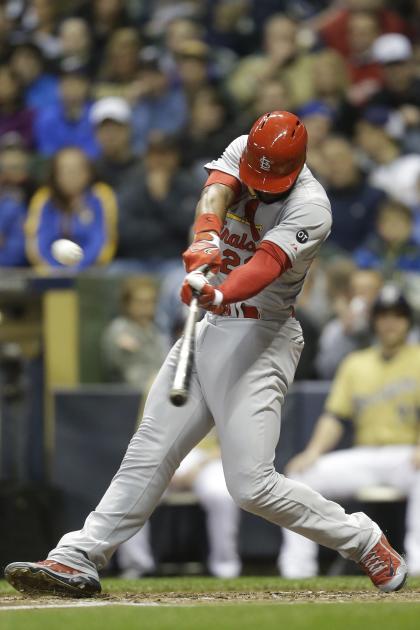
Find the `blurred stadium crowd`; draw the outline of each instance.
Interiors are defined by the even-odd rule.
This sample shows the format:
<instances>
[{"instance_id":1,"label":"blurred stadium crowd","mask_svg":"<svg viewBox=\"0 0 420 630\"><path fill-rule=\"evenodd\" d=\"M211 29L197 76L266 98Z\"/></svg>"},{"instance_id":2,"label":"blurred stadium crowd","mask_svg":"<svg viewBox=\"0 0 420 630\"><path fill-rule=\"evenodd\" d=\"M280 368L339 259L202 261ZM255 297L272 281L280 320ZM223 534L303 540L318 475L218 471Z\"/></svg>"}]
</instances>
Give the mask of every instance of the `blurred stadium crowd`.
<instances>
[{"instance_id":1,"label":"blurred stadium crowd","mask_svg":"<svg viewBox=\"0 0 420 630\"><path fill-rule=\"evenodd\" d=\"M179 266L179 257L187 242L197 196L205 178L204 163L219 154L233 138L248 131L254 119L267 110L284 109L298 113L309 130L308 164L327 189L334 212L334 227L328 243L300 298L300 316L311 336L298 377L330 378L342 357L336 335L341 332L350 349L367 342L363 316L383 280L396 280L416 299L420 263L420 53L417 45L420 26L420 4L414 1L350 0L343 2L307 1L137 1L107 0L55 2L51 0L9 1L0 6L0 266L44 269L61 267L51 254L51 243L59 237L73 238L86 252L76 271L99 267L117 273L156 272L165 277ZM317 356L318 336L322 352Z\"/></svg>"},{"instance_id":2,"label":"blurred stadium crowd","mask_svg":"<svg viewBox=\"0 0 420 630\"><path fill-rule=\"evenodd\" d=\"M203 164L219 155L234 137L248 132L254 120L268 110L288 110L300 115L309 132L308 166L327 189L335 219L331 235L309 275L296 310L307 340L296 379L332 379L344 356L373 342L369 311L384 282L398 284L410 301L418 321L420 310L420 4L419 0L263 0L7 0L0 4L0 267L43 276L63 274L63 268L50 253L53 241L68 237L83 246L84 258L71 273L110 278L129 278L122 287L120 312L103 332L102 347L105 380L130 383L145 392L170 343L178 335L184 314L177 295L183 276L180 254L186 248L198 195L207 175ZM420 339L415 326L409 339Z\"/></svg>"}]
</instances>

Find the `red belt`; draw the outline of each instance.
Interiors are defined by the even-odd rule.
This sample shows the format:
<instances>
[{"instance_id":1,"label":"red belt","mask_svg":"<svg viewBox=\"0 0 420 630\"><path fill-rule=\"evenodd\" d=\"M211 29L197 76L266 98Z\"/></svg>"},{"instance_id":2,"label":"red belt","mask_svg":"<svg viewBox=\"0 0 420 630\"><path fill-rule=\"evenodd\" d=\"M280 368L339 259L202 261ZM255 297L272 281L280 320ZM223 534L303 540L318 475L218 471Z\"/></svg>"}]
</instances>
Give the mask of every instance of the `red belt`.
<instances>
[{"instance_id":1,"label":"red belt","mask_svg":"<svg viewBox=\"0 0 420 630\"><path fill-rule=\"evenodd\" d=\"M227 305L226 306L222 315L224 316L242 318L261 319L261 311L257 307L248 305L245 303L235 303L237 304Z\"/></svg>"},{"instance_id":2,"label":"red belt","mask_svg":"<svg viewBox=\"0 0 420 630\"><path fill-rule=\"evenodd\" d=\"M222 314L222 316L242 318L262 319L261 310L257 307L249 305L245 303L238 303L230 305L226 305ZM295 310L292 306L291 310L290 317L295 317Z\"/></svg>"}]
</instances>

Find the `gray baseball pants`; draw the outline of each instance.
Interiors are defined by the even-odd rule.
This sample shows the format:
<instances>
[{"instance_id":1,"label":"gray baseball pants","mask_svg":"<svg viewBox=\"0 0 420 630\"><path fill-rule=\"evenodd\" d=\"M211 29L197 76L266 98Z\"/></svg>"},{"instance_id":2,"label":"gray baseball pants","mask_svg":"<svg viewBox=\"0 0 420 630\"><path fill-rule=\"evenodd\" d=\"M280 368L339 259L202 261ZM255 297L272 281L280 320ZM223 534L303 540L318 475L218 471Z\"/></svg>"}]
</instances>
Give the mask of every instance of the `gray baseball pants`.
<instances>
[{"instance_id":1,"label":"gray baseball pants","mask_svg":"<svg viewBox=\"0 0 420 630\"><path fill-rule=\"evenodd\" d=\"M47 557L97 576L97 570L105 566L119 545L137 532L150 516L182 459L208 432L215 423L220 445L227 488L236 503L242 508L339 552L342 556L358 561L380 538L380 528L363 513L346 514L343 508L302 483L286 478L274 469L275 450L280 435L281 409L287 390L293 379L303 346L302 332L299 322L291 317L283 321L234 318L208 315L197 326L196 353L189 400L184 407L176 408L167 400L180 347L177 343L167 357L149 393L140 427L131 440L120 468L96 509L88 516L82 529L65 535Z\"/></svg>"}]
</instances>

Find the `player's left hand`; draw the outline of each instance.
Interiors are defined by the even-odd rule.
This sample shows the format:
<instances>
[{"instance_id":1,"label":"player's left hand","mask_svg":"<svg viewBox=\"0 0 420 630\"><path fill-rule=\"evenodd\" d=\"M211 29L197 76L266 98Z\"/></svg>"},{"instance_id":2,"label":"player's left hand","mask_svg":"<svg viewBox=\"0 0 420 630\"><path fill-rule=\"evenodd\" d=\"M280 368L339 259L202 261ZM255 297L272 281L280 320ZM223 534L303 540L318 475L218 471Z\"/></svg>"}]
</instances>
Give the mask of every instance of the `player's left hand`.
<instances>
[{"instance_id":1,"label":"player's left hand","mask_svg":"<svg viewBox=\"0 0 420 630\"><path fill-rule=\"evenodd\" d=\"M224 310L223 301L223 293L211 285L210 285L202 271L195 270L191 272L186 276L181 289L181 299L185 304L190 305L194 292L198 294L198 302L201 307L220 315Z\"/></svg>"}]
</instances>

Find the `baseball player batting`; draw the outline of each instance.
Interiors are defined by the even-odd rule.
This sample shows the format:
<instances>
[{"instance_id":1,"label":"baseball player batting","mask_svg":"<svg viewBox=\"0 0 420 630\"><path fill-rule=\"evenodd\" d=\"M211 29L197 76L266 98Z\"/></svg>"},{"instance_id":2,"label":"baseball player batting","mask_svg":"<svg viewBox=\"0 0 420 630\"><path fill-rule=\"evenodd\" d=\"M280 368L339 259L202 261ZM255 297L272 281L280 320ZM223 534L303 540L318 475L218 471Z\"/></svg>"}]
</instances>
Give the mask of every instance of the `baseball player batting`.
<instances>
[{"instance_id":1,"label":"baseball player batting","mask_svg":"<svg viewBox=\"0 0 420 630\"><path fill-rule=\"evenodd\" d=\"M305 165L307 131L297 116L281 110L261 115L248 134L233 140L220 158L206 164L209 176L197 206L194 241L183 255L187 274L182 290L182 300L189 305L194 291L208 315L196 327L195 356L187 404L175 408L168 399L180 348L178 342L167 357L153 385L145 405L143 421L131 441L120 468L96 509L88 516L82 529L65 535L42 562L16 562L6 566L5 578L21 592L88 596L101 592L98 570L104 567L120 544L135 534L150 516L182 459L215 425L219 440L226 483L234 500L242 508L339 552L344 557L357 561L378 588L386 592L398 590L405 582L407 571L404 559L392 549L378 525L362 512L347 514L342 507L300 482L286 478L273 468L275 450L280 434L281 410L288 387L292 383L303 346L302 331L292 309L311 263L331 230L331 209L325 191ZM203 268L214 274L209 284Z\"/></svg>"}]
</instances>

